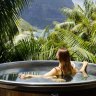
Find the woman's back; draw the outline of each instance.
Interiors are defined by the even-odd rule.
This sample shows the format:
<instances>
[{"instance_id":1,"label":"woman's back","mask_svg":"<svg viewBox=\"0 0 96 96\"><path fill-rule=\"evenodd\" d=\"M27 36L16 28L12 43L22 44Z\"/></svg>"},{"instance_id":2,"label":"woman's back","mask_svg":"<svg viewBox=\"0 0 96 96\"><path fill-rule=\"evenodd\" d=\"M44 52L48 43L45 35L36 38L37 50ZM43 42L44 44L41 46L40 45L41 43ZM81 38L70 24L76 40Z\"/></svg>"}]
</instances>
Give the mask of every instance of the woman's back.
<instances>
[{"instance_id":1,"label":"woman's back","mask_svg":"<svg viewBox=\"0 0 96 96\"><path fill-rule=\"evenodd\" d=\"M59 66L58 66L54 68L56 72L56 76L61 76L62 77L70 75L72 76L76 74L77 70L74 66L71 65L71 71L67 70L67 71L66 73L64 69L63 69Z\"/></svg>"}]
</instances>

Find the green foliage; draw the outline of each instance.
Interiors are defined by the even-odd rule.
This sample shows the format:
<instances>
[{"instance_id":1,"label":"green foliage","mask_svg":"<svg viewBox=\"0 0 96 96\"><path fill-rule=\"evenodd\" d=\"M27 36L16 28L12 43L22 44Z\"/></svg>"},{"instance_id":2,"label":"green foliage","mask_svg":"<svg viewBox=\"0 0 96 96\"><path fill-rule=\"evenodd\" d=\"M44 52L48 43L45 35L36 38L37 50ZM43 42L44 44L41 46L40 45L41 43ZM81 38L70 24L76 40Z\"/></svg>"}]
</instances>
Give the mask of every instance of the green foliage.
<instances>
[{"instance_id":1,"label":"green foliage","mask_svg":"<svg viewBox=\"0 0 96 96\"><path fill-rule=\"evenodd\" d=\"M58 31L58 35L60 39L66 43L70 48L72 52L70 52L74 55L71 57L75 57L76 59L81 61L82 60L86 60L90 62L95 62L96 64L96 40L95 42L96 38L96 20L95 22L96 16L95 17L96 11L96 7L95 3L91 0L84 0L84 9L82 8L78 5L76 6L72 9L66 8L62 8L61 11L68 17L67 22L74 22L74 26L72 27L68 27L70 25L67 23L66 22L67 26L66 24L67 27L62 27L63 26L64 26L65 22L64 22L62 26L60 25L62 24L58 24L59 26L58 30L56 29Z\"/></svg>"},{"instance_id":2,"label":"green foliage","mask_svg":"<svg viewBox=\"0 0 96 96\"><path fill-rule=\"evenodd\" d=\"M96 63L96 15L96 5L90 0L84 0L84 8L86 9L82 9L79 5L76 6L72 9L67 8L63 8L62 7L61 12L68 17L66 21L62 23L58 23L54 24L56 25L53 31L50 34L50 26L47 26L43 32L42 30L42 32L38 38L35 38L33 34L34 29L26 22L27 25L31 27L28 30L33 32L29 35L24 33L25 30L23 29L24 30L20 33L17 28L23 25L18 26L17 14L21 9L26 2L28 0L22 0L24 1L18 0L14 1L10 0L1 0L0 3L0 12L1 16L0 21L1 26L0 27L0 45L1 43L0 50L0 62L14 61L23 60L43 60L56 59L55 55L58 49L59 48L64 47L68 48L69 51L71 55L71 60L76 60L80 61L87 60L87 61ZM23 38L19 40L15 43L15 40L17 36L21 35L22 32ZM6 4L6 7L4 6L1 7L1 3L2 5ZM19 35L15 34L18 32ZM10 5L7 5L7 1L8 3ZM15 23L16 21L16 25Z\"/></svg>"},{"instance_id":3,"label":"green foliage","mask_svg":"<svg viewBox=\"0 0 96 96\"><path fill-rule=\"evenodd\" d=\"M6 62L8 58L7 56L10 48L8 47L7 49L6 45L11 46L12 46L14 36L18 31L17 27L15 23L16 18L17 20L18 14L23 7L23 6L26 2L28 0L0 0L0 62Z\"/></svg>"},{"instance_id":4,"label":"green foliage","mask_svg":"<svg viewBox=\"0 0 96 96\"><path fill-rule=\"evenodd\" d=\"M18 60L30 60L35 59L33 60L38 59L38 56L40 49L39 43L37 42L32 38L30 39L23 39L21 40L13 47L12 51L13 55L12 53L12 59L14 59L10 61L13 61L17 59ZM15 50L14 51L14 49L15 49ZM10 57L10 59L11 59L11 58Z\"/></svg>"}]
</instances>

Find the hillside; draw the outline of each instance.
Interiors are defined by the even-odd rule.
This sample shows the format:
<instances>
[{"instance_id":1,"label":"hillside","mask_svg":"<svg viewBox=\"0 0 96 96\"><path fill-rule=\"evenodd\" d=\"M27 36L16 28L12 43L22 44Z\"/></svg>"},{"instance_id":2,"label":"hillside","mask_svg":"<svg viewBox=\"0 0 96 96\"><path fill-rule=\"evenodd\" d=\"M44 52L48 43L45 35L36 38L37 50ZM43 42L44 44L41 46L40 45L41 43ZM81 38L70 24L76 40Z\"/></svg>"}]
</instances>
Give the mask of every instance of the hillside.
<instances>
[{"instance_id":1,"label":"hillside","mask_svg":"<svg viewBox=\"0 0 96 96\"><path fill-rule=\"evenodd\" d=\"M23 11L22 12L21 17L27 21L34 26L35 26L41 29L46 27L48 25L52 24L53 21L57 21L61 22L67 17L63 16L60 12L60 9L63 7L72 7L74 5L72 1L73 0L33 0L31 4L30 2L30 6L25 7ZM31 0L30 1L31 3Z\"/></svg>"}]
</instances>

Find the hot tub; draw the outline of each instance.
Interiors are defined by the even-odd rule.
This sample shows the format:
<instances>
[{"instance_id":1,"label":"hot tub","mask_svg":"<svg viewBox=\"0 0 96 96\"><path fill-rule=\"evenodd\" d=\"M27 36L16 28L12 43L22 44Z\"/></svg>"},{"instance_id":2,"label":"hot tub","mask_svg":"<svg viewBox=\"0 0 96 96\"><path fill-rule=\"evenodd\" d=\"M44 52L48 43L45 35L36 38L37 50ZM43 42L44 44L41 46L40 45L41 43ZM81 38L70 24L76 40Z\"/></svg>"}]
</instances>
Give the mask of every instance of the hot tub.
<instances>
[{"instance_id":1,"label":"hot tub","mask_svg":"<svg viewBox=\"0 0 96 96\"><path fill-rule=\"evenodd\" d=\"M43 74L49 71L54 67L58 65L58 61L42 60L44 61L38 60L34 61L34 60L32 61L24 61L12 62L4 63L0 64L0 96L57 96L63 94L72 94L69 96L73 96L75 94L79 96L82 94L88 94L88 96L89 96L89 92L92 96L92 94L95 94L94 96L96 96L95 88L96 88L96 65L91 63L90 62L87 68L88 78L84 78L81 73L78 73L70 79L60 82L62 81L55 80L55 81L49 78L36 78L20 79L18 76L18 74L24 73L25 74L34 74L36 75ZM79 69L81 68L82 64L82 62L71 61L74 62L76 67Z\"/></svg>"}]
</instances>

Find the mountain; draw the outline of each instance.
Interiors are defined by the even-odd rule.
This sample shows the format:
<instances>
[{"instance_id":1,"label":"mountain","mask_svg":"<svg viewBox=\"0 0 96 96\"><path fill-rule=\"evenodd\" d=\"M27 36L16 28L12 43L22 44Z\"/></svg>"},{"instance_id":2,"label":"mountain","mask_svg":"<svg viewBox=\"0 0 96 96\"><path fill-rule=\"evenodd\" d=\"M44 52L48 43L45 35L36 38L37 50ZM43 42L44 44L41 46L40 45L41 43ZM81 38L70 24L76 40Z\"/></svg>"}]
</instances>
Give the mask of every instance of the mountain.
<instances>
[{"instance_id":1,"label":"mountain","mask_svg":"<svg viewBox=\"0 0 96 96\"><path fill-rule=\"evenodd\" d=\"M53 21L56 21L61 22L67 17L63 16L60 12L60 10L62 7L66 7L73 8L71 7L75 5L73 4L72 0L30 0L30 5L25 7L22 11L21 17L32 25L38 28L42 29L46 27L47 25L51 25Z\"/></svg>"}]
</instances>

